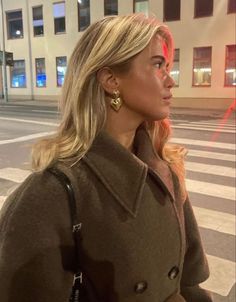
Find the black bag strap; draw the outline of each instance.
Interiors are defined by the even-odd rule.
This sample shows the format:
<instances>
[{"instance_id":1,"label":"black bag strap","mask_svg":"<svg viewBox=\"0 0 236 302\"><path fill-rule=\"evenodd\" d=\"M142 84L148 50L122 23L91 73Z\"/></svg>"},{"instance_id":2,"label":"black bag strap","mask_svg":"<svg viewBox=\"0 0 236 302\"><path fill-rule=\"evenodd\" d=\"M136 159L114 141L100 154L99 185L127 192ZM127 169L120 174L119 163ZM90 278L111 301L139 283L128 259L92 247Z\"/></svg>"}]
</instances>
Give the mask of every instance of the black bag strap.
<instances>
[{"instance_id":1,"label":"black bag strap","mask_svg":"<svg viewBox=\"0 0 236 302\"><path fill-rule=\"evenodd\" d=\"M72 302L79 302L79 294L81 289L82 281L82 270L80 269L79 260L79 250L80 238L79 233L82 226L82 223L79 222L77 216L76 200L72 184L69 178L65 173L58 169L54 167L52 167L47 169L47 171L55 176L63 186L67 193L68 198L72 225L72 231L75 244L75 250L76 270L74 275L74 279L71 296L69 301Z\"/></svg>"}]
</instances>

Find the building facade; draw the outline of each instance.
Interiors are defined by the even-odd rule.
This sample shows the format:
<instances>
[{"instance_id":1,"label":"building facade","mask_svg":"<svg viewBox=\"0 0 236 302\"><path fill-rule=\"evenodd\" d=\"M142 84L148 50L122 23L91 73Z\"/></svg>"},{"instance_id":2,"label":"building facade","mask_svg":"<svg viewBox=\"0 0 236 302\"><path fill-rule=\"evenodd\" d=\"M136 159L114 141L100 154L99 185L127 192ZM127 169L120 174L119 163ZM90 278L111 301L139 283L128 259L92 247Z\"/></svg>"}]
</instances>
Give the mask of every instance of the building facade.
<instances>
[{"instance_id":1,"label":"building facade","mask_svg":"<svg viewBox=\"0 0 236 302\"><path fill-rule=\"evenodd\" d=\"M3 35L5 39L5 50L10 66L6 67L8 93L10 99L58 100L61 90L68 61L74 47L88 25L106 15L117 14L121 15L136 12L142 12L146 14L155 15L160 21L164 21L169 27L173 35L175 43L175 55L172 75L177 85L173 88L174 100L174 106L179 107L207 108L224 109L228 108L235 98L236 80L236 45L235 36L236 0L135 0L20 0L2 0L2 10L0 19L0 50L3 50ZM3 95L4 71L2 66L0 70L0 95ZM13 53L13 64L9 61Z\"/></svg>"}]
</instances>

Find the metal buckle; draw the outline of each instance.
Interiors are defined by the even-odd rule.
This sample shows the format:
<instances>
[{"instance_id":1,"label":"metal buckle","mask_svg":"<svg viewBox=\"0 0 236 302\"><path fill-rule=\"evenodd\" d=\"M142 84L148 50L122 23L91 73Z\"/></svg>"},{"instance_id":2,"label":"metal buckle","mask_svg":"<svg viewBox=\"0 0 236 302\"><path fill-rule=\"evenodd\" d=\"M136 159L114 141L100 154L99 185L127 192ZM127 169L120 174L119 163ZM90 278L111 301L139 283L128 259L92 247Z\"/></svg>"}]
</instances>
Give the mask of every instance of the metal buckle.
<instances>
[{"instance_id":1,"label":"metal buckle","mask_svg":"<svg viewBox=\"0 0 236 302\"><path fill-rule=\"evenodd\" d=\"M73 232L77 232L81 229L82 225L82 223L78 223L80 224L73 225Z\"/></svg>"},{"instance_id":2,"label":"metal buckle","mask_svg":"<svg viewBox=\"0 0 236 302\"><path fill-rule=\"evenodd\" d=\"M81 272L77 273L74 275L73 286L75 284L76 280L80 279L79 280L79 283L82 284L83 280L83 273Z\"/></svg>"}]
</instances>

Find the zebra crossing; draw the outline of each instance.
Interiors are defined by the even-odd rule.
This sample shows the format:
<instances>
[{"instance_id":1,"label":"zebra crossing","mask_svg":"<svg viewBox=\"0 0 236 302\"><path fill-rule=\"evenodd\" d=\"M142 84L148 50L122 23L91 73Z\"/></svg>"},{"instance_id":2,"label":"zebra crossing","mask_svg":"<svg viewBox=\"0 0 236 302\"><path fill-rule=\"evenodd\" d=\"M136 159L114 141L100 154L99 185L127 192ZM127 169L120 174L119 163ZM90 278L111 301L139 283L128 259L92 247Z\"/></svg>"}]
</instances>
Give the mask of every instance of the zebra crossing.
<instances>
[{"instance_id":1,"label":"zebra crossing","mask_svg":"<svg viewBox=\"0 0 236 302\"><path fill-rule=\"evenodd\" d=\"M231 251L228 256L219 255L218 251L208 248L208 243L204 241L205 234L211 234L211 240L218 242L220 250L220 241L218 237L230 242L235 239L235 201L236 197L235 184L235 162L236 157L235 150L235 144L210 140L195 138L182 138L175 135L171 140L171 143L184 145L188 150L188 154L186 160L186 184L190 196L197 221L203 238L204 246L206 245L206 251L211 273L210 277L206 282L202 283L203 287L211 291L215 297L227 297L234 286L236 281L235 250ZM213 120L193 122L174 119L172 121L174 131L187 130L208 131L208 133L218 131L224 135L230 135L235 134L235 125L232 120L220 124ZM10 167L0 169L0 179L11 183L9 190L2 193L0 189L0 208L8 194L26 178L31 172L28 170ZM32 137L26 137L18 138L18 141L30 140ZM39 133L38 137L43 136L51 132ZM5 141L0 141L3 145ZM209 199L210 201L203 203Z\"/></svg>"},{"instance_id":2,"label":"zebra crossing","mask_svg":"<svg viewBox=\"0 0 236 302\"><path fill-rule=\"evenodd\" d=\"M186 160L186 184L192 202L195 215L203 238L205 233L209 233L215 236L215 243L219 235L234 241L235 241L235 209L236 191L235 187L236 175L235 165L236 159L235 148L235 144L231 143L227 143L211 140L203 140L188 138L180 138L176 137L172 139L172 143L185 145L188 150L188 154ZM213 292L214 298L227 297L235 285L236 279L235 246L232 242L234 247L230 257L217 256L217 250L213 256L210 250L206 250L208 260L211 274L209 279L201 286ZM232 120L219 123L212 121L189 122L188 121L173 121L173 129L194 130L206 131L209 133L214 132L214 136L210 134L212 138L216 137L215 133L218 131L221 135L235 134L235 124ZM198 198L203 200L210 197L211 204L204 206L201 202L201 207L195 202L196 194ZM214 198L221 202L222 206L215 209ZM227 205L232 205L234 210L229 213L226 211ZM219 250L221 247L220 242L218 242ZM207 175L208 181L204 180ZM203 246L207 246L206 241Z\"/></svg>"}]
</instances>

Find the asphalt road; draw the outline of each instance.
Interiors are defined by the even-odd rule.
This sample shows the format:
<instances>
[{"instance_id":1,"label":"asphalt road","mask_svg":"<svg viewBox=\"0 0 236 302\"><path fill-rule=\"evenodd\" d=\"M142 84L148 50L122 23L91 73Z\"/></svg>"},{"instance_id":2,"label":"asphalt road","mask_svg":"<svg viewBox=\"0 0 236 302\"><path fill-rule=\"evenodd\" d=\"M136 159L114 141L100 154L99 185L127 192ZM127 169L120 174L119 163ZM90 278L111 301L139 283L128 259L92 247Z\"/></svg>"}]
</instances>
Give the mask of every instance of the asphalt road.
<instances>
[{"instance_id":1,"label":"asphalt road","mask_svg":"<svg viewBox=\"0 0 236 302\"><path fill-rule=\"evenodd\" d=\"M215 302L235 302L235 290L235 138L235 113L230 113L227 120L224 112L203 111L199 113L187 110L174 110L171 116L173 129L172 142L181 144L189 149L186 165L187 175L187 186L197 219L210 266L211 272L211 278L202 286L212 291ZM41 104L33 104L29 102L25 104L0 104L0 207L4 199L15 187L19 185L30 172L30 150L33 143L38 139L55 131L60 119L56 106Z\"/></svg>"}]
</instances>

